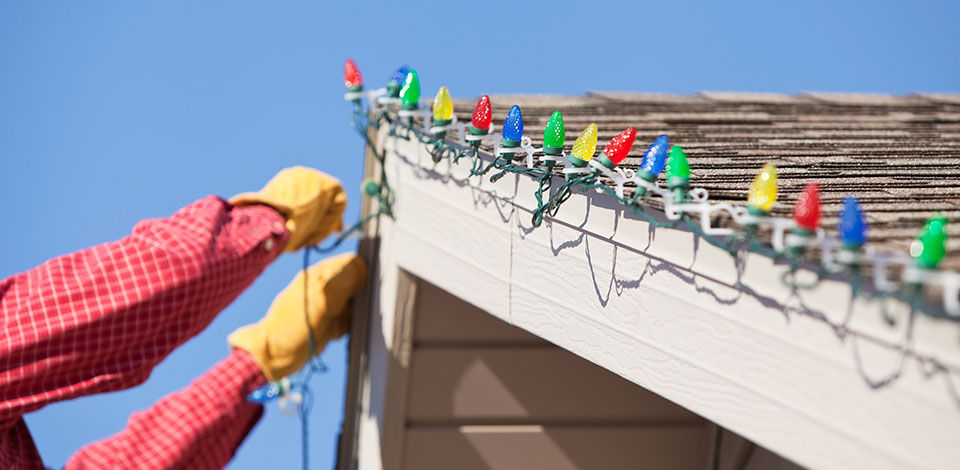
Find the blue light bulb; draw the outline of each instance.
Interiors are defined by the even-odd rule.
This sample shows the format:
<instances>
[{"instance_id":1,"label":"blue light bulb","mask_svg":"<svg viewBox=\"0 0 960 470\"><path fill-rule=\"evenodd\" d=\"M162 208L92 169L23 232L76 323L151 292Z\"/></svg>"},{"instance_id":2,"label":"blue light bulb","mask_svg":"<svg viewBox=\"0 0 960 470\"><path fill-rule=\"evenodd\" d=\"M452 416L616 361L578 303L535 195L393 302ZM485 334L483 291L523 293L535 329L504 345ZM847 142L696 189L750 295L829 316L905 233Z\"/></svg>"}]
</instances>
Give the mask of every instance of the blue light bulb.
<instances>
[{"instance_id":1,"label":"blue light bulb","mask_svg":"<svg viewBox=\"0 0 960 470\"><path fill-rule=\"evenodd\" d=\"M669 146L668 136L664 134L657 137L647 150L643 157L640 168L654 179L664 170L668 154Z\"/></svg>"},{"instance_id":2,"label":"blue light bulb","mask_svg":"<svg viewBox=\"0 0 960 470\"><path fill-rule=\"evenodd\" d=\"M523 133L523 119L521 109L515 104L508 113L503 126L503 138L508 140L519 141L522 139Z\"/></svg>"},{"instance_id":3,"label":"blue light bulb","mask_svg":"<svg viewBox=\"0 0 960 470\"><path fill-rule=\"evenodd\" d=\"M388 82L395 83L399 85L403 84L408 74L410 69L408 65L402 65L392 73Z\"/></svg>"},{"instance_id":4,"label":"blue light bulb","mask_svg":"<svg viewBox=\"0 0 960 470\"><path fill-rule=\"evenodd\" d=\"M857 199L851 196L847 196L843 202L843 207L840 216L840 220L838 225L839 237L842 242L849 247L854 248L859 247L867 241L866 232L868 225L865 219Z\"/></svg>"}]
</instances>

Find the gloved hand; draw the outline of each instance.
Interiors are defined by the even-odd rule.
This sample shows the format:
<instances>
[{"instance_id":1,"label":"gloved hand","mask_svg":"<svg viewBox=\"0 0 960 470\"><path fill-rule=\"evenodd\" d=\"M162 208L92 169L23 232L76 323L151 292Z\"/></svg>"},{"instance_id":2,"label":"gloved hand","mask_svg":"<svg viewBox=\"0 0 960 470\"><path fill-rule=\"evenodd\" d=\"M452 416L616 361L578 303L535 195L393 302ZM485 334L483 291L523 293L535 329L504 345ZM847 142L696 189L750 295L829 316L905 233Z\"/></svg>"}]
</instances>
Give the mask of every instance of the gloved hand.
<instances>
[{"instance_id":1,"label":"gloved hand","mask_svg":"<svg viewBox=\"0 0 960 470\"><path fill-rule=\"evenodd\" d=\"M291 234L284 248L284 252L293 252L304 246L317 244L332 232L343 230L342 215L346 205L346 196L339 181L317 170L300 166L296 166L279 171L259 192L238 194L229 201L236 206L255 204L263 204L271 206L286 217L286 227Z\"/></svg>"},{"instance_id":2,"label":"gloved hand","mask_svg":"<svg viewBox=\"0 0 960 470\"><path fill-rule=\"evenodd\" d=\"M307 316L304 312L304 285L303 272L297 275L286 288L277 295L264 318L255 324L242 327L229 335L228 342L232 347L243 349L249 353L269 381L278 380L299 370L309 359L310 333L305 322L308 317L316 342L315 354L321 352L329 340L337 338L346 333L349 323L349 300L365 283L367 272L365 262L355 254L344 254L324 260L308 268L306 285L308 296Z\"/></svg>"}]
</instances>

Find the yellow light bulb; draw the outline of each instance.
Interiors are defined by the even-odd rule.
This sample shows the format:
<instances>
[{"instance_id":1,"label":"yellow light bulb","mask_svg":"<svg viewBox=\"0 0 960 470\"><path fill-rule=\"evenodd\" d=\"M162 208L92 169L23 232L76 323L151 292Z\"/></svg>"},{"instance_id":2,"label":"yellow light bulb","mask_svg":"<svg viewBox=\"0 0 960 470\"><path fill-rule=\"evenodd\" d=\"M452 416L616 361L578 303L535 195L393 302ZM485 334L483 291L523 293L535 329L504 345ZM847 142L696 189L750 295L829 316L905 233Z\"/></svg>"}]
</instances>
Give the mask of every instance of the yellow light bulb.
<instances>
[{"instance_id":1,"label":"yellow light bulb","mask_svg":"<svg viewBox=\"0 0 960 470\"><path fill-rule=\"evenodd\" d=\"M585 162L589 161L594 155L596 148L598 136L598 129L596 123L590 123L581 133L574 142L572 150L572 156L577 158Z\"/></svg>"},{"instance_id":2,"label":"yellow light bulb","mask_svg":"<svg viewBox=\"0 0 960 470\"><path fill-rule=\"evenodd\" d=\"M753 213L767 214L773 207L778 195L777 172L775 165L767 163L756 176L748 193L748 209Z\"/></svg>"},{"instance_id":3,"label":"yellow light bulb","mask_svg":"<svg viewBox=\"0 0 960 470\"><path fill-rule=\"evenodd\" d=\"M445 86L441 86L436 94L433 105L433 116L435 120L446 121L452 120L453 110L453 106L451 98L447 88Z\"/></svg>"}]
</instances>

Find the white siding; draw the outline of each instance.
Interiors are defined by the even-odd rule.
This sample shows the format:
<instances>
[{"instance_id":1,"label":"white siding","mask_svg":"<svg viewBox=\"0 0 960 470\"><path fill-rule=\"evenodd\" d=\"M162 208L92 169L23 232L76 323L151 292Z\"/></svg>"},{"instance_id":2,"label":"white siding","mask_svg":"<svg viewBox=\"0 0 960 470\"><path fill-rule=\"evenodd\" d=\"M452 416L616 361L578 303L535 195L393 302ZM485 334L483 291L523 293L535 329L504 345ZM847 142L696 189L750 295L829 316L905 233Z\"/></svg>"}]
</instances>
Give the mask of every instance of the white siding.
<instances>
[{"instance_id":1,"label":"white siding","mask_svg":"<svg viewBox=\"0 0 960 470\"><path fill-rule=\"evenodd\" d=\"M960 411L955 389L960 362L956 325L921 316L911 319L898 305L890 304L899 323L892 328L882 320L877 303L864 300L849 302L849 284L825 280L815 289L792 292L779 281L785 267L759 255L745 255L738 261L683 229L652 229L648 223L625 214L604 196L576 195L563 206L558 218L533 231L529 221L535 183L524 177L507 177L495 184L466 174L470 163L434 165L421 144L391 139L381 132L380 139L389 150L387 166L396 195L396 221L384 220L381 226L379 297L374 308L359 434L361 468L380 468L385 396L392 342L397 271L404 269L500 319L537 335L803 465L820 468L952 468L960 458ZM862 376L878 380L892 373L900 375L892 385L874 388ZM901 360L904 343L915 353ZM943 369L931 368L928 358L936 359ZM841 323L847 335L836 334Z\"/></svg>"}]
</instances>

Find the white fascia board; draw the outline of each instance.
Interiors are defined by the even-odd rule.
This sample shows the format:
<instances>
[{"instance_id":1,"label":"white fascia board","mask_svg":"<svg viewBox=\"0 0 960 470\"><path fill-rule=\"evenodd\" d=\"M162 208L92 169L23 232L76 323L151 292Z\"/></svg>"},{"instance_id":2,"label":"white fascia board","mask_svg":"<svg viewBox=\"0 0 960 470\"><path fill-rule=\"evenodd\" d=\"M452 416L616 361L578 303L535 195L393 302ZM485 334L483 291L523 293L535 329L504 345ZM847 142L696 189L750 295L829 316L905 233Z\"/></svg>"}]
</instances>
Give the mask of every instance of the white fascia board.
<instances>
[{"instance_id":1,"label":"white fascia board","mask_svg":"<svg viewBox=\"0 0 960 470\"><path fill-rule=\"evenodd\" d=\"M534 229L530 222L536 184L530 177L510 175L493 184L488 177L468 177L470 161L433 163L424 144L391 137L382 129L379 141L387 153L387 173L396 196L394 220L381 224L383 276L393 267L408 271L506 321L538 335L671 400L802 465L818 468L950 468L960 461L960 409L954 385L960 368L959 332L955 324L920 315L909 318L905 308L892 302L887 307L898 320L894 327L882 320L879 302L862 299L851 302L848 282L825 280L814 289L792 292L779 279L787 267L758 254L741 254L738 260L685 229L656 228L621 209L616 202L602 194L577 194L564 204L557 217ZM888 386L872 386L865 377L879 381L893 372L900 376ZM385 317L382 338L392 337ZM935 369L924 358L936 359Z\"/></svg>"}]
</instances>

